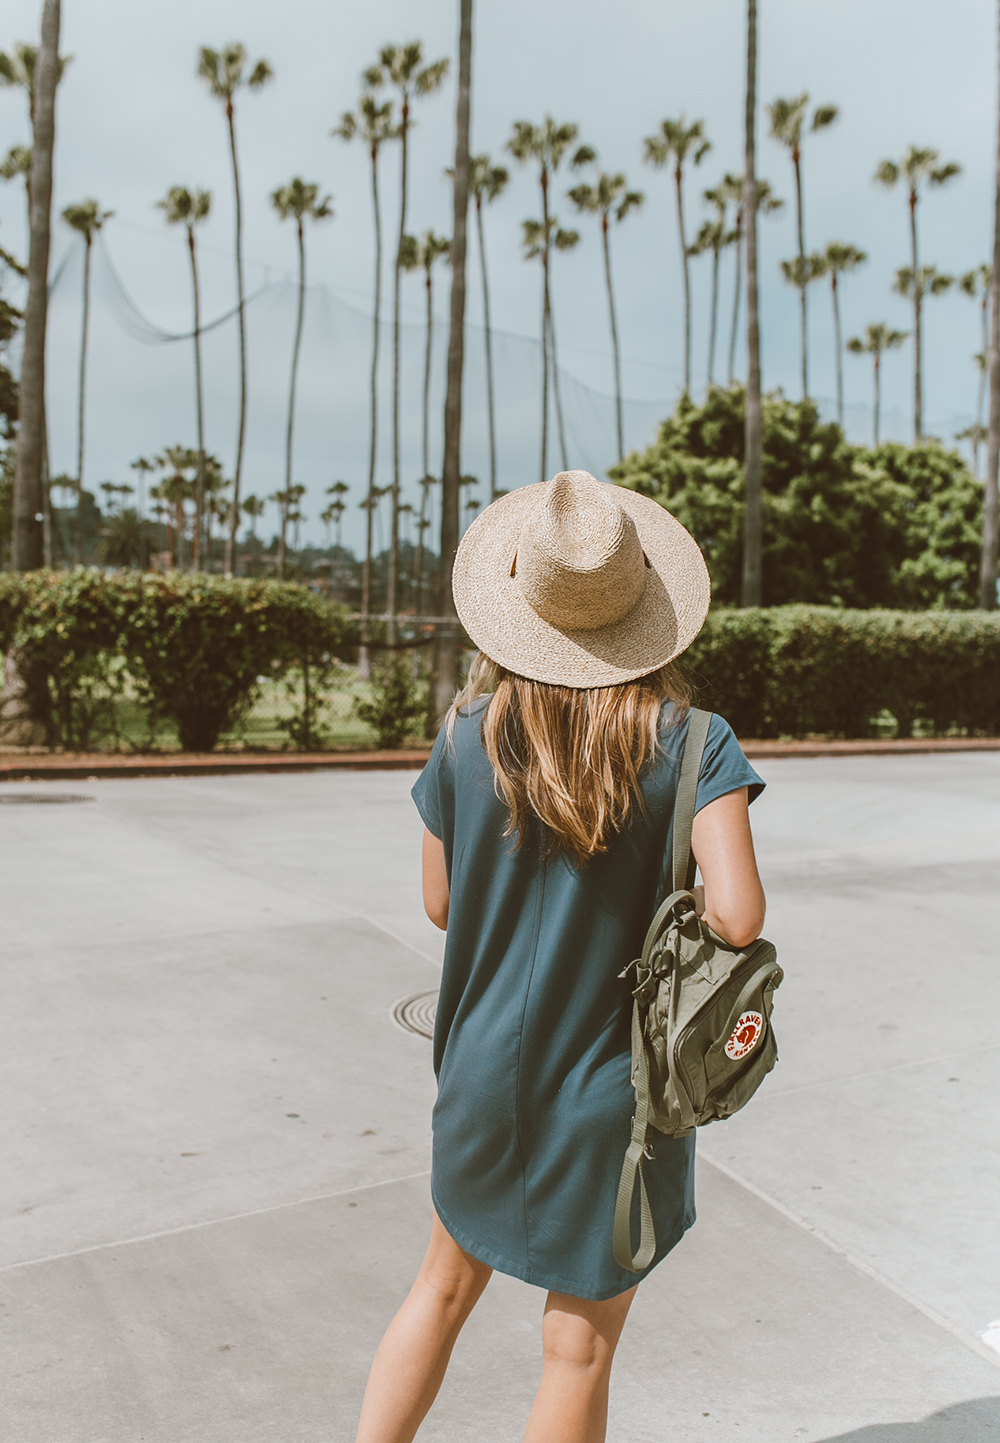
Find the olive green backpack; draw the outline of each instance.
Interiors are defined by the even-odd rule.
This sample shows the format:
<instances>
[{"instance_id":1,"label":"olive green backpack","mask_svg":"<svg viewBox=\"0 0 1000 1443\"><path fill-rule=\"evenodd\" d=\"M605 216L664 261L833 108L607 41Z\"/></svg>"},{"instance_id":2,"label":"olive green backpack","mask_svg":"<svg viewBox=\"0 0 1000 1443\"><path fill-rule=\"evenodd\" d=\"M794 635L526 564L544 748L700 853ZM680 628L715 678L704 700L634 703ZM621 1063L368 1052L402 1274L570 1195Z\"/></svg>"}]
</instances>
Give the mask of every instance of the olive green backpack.
<instances>
[{"instance_id":1,"label":"olive green backpack","mask_svg":"<svg viewBox=\"0 0 1000 1443\"><path fill-rule=\"evenodd\" d=\"M613 1230L614 1257L621 1267L633 1272L645 1271L657 1252L654 1225L642 1173L643 1157L652 1158L651 1129L672 1137L685 1137L696 1127L733 1114L745 1105L778 1058L771 1020L773 993L783 978L773 945L761 938L742 950L723 941L696 914L692 892L695 870L691 838L700 768L712 714L692 708L677 790L673 820L672 890L650 923L641 955L620 974L625 979L633 969L632 1080L635 1093L635 1113L618 1191ZM633 1256L631 1218L636 1180L640 1190L640 1244Z\"/></svg>"}]
</instances>

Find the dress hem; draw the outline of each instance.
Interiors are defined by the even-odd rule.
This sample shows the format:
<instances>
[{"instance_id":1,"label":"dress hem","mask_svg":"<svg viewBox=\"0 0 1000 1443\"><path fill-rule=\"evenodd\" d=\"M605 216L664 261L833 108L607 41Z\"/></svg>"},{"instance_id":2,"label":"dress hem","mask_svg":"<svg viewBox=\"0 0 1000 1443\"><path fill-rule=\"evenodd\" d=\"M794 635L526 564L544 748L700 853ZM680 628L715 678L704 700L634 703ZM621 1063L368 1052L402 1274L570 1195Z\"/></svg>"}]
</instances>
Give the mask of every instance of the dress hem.
<instances>
[{"instance_id":1,"label":"dress hem","mask_svg":"<svg viewBox=\"0 0 1000 1443\"><path fill-rule=\"evenodd\" d=\"M578 1284L539 1273L537 1269L517 1265L484 1247L459 1228L439 1203L432 1182L431 1187L432 1204L442 1224L453 1240L467 1253L484 1264L506 1275L514 1277L530 1285L589 1301L604 1301L624 1293L646 1278L680 1241L697 1219L694 1208L686 1215L680 1230L670 1235L667 1244L658 1249L657 1255L649 1267L640 1274L623 1274L628 1280L604 1289L582 1289Z\"/></svg>"}]
</instances>

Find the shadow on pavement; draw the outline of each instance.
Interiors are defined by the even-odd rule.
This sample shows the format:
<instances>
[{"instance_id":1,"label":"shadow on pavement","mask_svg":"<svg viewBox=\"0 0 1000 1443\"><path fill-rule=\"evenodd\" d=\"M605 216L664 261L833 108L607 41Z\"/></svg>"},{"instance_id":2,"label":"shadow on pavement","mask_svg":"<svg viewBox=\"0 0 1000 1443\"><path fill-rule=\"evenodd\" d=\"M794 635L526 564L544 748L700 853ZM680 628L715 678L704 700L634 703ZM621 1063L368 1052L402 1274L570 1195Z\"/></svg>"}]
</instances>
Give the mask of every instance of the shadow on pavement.
<instances>
[{"instance_id":1,"label":"shadow on pavement","mask_svg":"<svg viewBox=\"0 0 1000 1443\"><path fill-rule=\"evenodd\" d=\"M915 1422L881 1424L863 1428L823 1440L823 1443L995 1443L1000 1437L1000 1397L983 1397L954 1405Z\"/></svg>"}]
</instances>

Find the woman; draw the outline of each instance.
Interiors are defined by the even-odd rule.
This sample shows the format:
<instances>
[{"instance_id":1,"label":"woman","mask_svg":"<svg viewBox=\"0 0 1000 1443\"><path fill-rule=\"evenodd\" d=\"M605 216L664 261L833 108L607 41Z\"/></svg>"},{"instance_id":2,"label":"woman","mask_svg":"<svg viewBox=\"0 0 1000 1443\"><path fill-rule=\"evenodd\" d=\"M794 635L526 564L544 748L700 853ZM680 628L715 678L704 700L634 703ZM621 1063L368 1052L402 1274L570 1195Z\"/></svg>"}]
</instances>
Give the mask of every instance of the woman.
<instances>
[{"instance_id":1,"label":"woman","mask_svg":"<svg viewBox=\"0 0 1000 1443\"><path fill-rule=\"evenodd\" d=\"M495 1268L548 1290L543 1322L543 1369L524 1443L598 1443L605 1438L609 1369L636 1287L636 1275L620 1268L611 1252L615 1194L631 1121L630 991L619 975L634 957L669 882L672 807L688 719L688 696L671 663L694 639L708 610L710 582L697 544L677 521L650 499L598 482L585 472L569 472L497 499L469 528L456 557L453 585L458 616L481 652L412 793L424 821L423 888L427 914L448 935L433 1047L439 1094L434 1112L432 1239L417 1281L379 1346L365 1397L356 1443L409 1443L434 1400L458 1334ZM765 910L748 821L748 803L763 787L724 720L713 717L699 779L693 846L703 881L697 893L704 920L726 940L742 947L759 936ZM658 1241L653 1268L694 1222L694 1136L658 1139L644 1170Z\"/></svg>"}]
</instances>

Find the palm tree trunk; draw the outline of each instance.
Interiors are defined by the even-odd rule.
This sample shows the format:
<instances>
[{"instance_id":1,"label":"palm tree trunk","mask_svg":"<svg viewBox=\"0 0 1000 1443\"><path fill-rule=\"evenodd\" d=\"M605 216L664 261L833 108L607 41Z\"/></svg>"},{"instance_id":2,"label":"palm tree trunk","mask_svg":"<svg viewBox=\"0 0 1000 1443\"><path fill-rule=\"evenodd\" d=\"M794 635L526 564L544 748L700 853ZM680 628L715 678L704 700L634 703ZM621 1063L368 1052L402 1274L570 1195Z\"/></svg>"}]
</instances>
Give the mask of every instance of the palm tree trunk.
<instances>
[{"instance_id":1,"label":"palm tree trunk","mask_svg":"<svg viewBox=\"0 0 1000 1443\"><path fill-rule=\"evenodd\" d=\"M371 601L371 581L377 447L377 393L381 291L382 240L380 207L377 178L378 146L373 144L370 153L372 169L372 186L375 251L374 311L370 389L370 433L365 555L362 569L360 639L358 663L359 679L366 680L370 678L369 633L369 621Z\"/></svg>"},{"instance_id":2,"label":"palm tree trunk","mask_svg":"<svg viewBox=\"0 0 1000 1443\"><path fill-rule=\"evenodd\" d=\"M922 411L922 289L919 272L916 212L917 202L916 190L910 189L909 205L914 296L914 332L915 354L914 405L914 441L919 441L923 434Z\"/></svg>"},{"instance_id":3,"label":"palm tree trunk","mask_svg":"<svg viewBox=\"0 0 1000 1443\"><path fill-rule=\"evenodd\" d=\"M240 490L246 425L247 369L244 284L242 250L242 215L240 181L235 133L234 108L230 96L227 100L226 112L229 134L235 198L235 252L238 304L240 375L240 396L237 447L229 525L226 542L224 568L227 575L232 575L235 554L236 538L240 508Z\"/></svg>"},{"instance_id":4,"label":"palm tree trunk","mask_svg":"<svg viewBox=\"0 0 1000 1443\"><path fill-rule=\"evenodd\" d=\"M762 597L762 414L757 266L757 191L755 171L756 74L757 70L757 0L748 0L747 67L745 138L744 208L746 228L748 364L745 425L745 497L742 602L743 606L760 606Z\"/></svg>"},{"instance_id":5,"label":"palm tree trunk","mask_svg":"<svg viewBox=\"0 0 1000 1443\"><path fill-rule=\"evenodd\" d=\"M833 309L836 364L837 410L838 423L842 430L844 423L843 390L843 356L841 322L839 303L839 292L836 270L831 270L831 286Z\"/></svg>"},{"instance_id":6,"label":"palm tree trunk","mask_svg":"<svg viewBox=\"0 0 1000 1443\"><path fill-rule=\"evenodd\" d=\"M568 469L568 457L565 434L558 369L556 340L554 329L554 316L550 294L548 298L548 312L549 354L552 377L552 383L560 448L561 466L564 471Z\"/></svg>"},{"instance_id":7,"label":"palm tree trunk","mask_svg":"<svg viewBox=\"0 0 1000 1443\"><path fill-rule=\"evenodd\" d=\"M997 608L998 533L1000 529L998 511L998 469L1000 465L1000 124L998 124L994 201L994 236L990 292L991 304L991 325L989 355L989 379L990 391L989 422L979 603L985 611Z\"/></svg>"},{"instance_id":8,"label":"palm tree trunk","mask_svg":"<svg viewBox=\"0 0 1000 1443\"><path fill-rule=\"evenodd\" d=\"M195 372L196 410L198 455L195 501L195 512L192 555L192 570L200 570L204 519L204 459L203 391L202 380L200 316L200 295L194 232L193 226L188 225L188 241L192 278L194 328L193 333Z\"/></svg>"},{"instance_id":9,"label":"palm tree trunk","mask_svg":"<svg viewBox=\"0 0 1000 1443\"><path fill-rule=\"evenodd\" d=\"M288 513L292 501L294 418L298 369L303 328L306 282L306 266L303 219L299 216L297 228L299 267L298 301L292 358L286 436L285 499L282 505L281 529L278 558L278 580L283 579Z\"/></svg>"},{"instance_id":10,"label":"palm tree trunk","mask_svg":"<svg viewBox=\"0 0 1000 1443\"><path fill-rule=\"evenodd\" d=\"M601 230L605 273L613 354L616 410L616 428L618 461L622 461L624 454L622 394L619 344L611 267L608 218L605 213L601 218Z\"/></svg>"},{"instance_id":11,"label":"palm tree trunk","mask_svg":"<svg viewBox=\"0 0 1000 1443\"><path fill-rule=\"evenodd\" d=\"M433 333L432 261L426 268L426 333L423 401L422 446L422 492L418 526L419 531L416 564L416 612L420 612L423 589L424 539L423 523L429 487L426 479L429 474L429 412Z\"/></svg>"},{"instance_id":12,"label":"palm tree trunk","mask_svg":"<svg viewBox=\"0 0 1000 1443\"><path fill-rule=\"evenodd\" d=\"M17 572L38 568L43 558L42 523L35 519L41 514L41 489L43 458L46 324L47 318L55 90L58 76L58 45L60 22L60 0L44 0L41 27L41 41L36 64L31 181L31 215L28 270L28 293L25 307L20 392L20 420L15 474L12 566Z\"/></svg>"},{"instance_id":13,"label":"palm tree trunk","mask_svg":"<svg viewBox=\"0 0 1000 1443\"><path fill-rule=\"evenodd\" d=\"M802 400L808 399L808 334L807 311L807 291L805 269L804 223L800 154L797 145L793 150L792 155L795 178L800 301L800 336L801 360Z\"/></svg>"},{"instance_id":14,"label":"palm tree trunk","mask_svg":"<svg viewBox=\"0 0 1000 1443\"><path fill-rule=\"evenodd\" d=\"M719 280L720 248L716 245L713 249L713 263L709 345L707 383L707 389L711 390L714 385L714 354L716 342Z\"/></svg>"},{"instance_id":15,"label":"palm tree trunk","mask_svg":"<svg viewBox=\"0 0 1000 1443\"><path fill-rule=\"evenodd\" d=\"M728 361L728 384L731 388L735 382L735 363L741 295L743 252L743 224L742 211L737 217L735 256L736 260L735 269L734 297Z\"/></svg>"},{"instance_id":16,"label":"palm tree trunk","mask_svg":"<svg viewBox=\"0 0 1000 1443\"><path fill-rule=\"evenodd\" d=\"M981 304L981 345L982 359L977 400L976 419L976 428L974 432L973 451L974 474L979 480L979 456L984 426L984 410L989 362L989 305L991 288L985 288Z\"/></svg>"},{"instance_id":17,"label":"palm tree trunk","mask_svg":"<svg viewBox=\"0 0 1000 1443\"><path fill-rule=\"evenodd\" d=\"M53 569L53 519L50 476L47 419L44 413L44 397L43 399L43 431L42 440L43 444L41 481L42 485L43 527L43 566L48 570Z\"/></svg>"},{"instance_id":18,"label":"palm tree trunk","mask_svg":"<svg viewBox=\"0 0 1000 1443\"><path fill-rule=\"evenodd\" d=\"M492 345L487 268L481 195L476 195L476 216L483 300L485 353L487 388L487 408L490 461L490 500L496 499L497 477L494 388L492 356Z\"/></svg>"},{"instance_id":19,"label":"palm tree trunk","mask_svg":"<svg viewBox=\"0 0 1000 1443\"><path fill-rule=\"evenodd\" d=\"M541 468L540 481L547 480L549 349L548 317L549 313L549 242L548 187L547 171L543 165L540 178L543 207L543 247L541 255L543 276L542 319L541 333L542 337L542 414L541 437Z\"/></svg>"},{"instance_id":20,"label":"palm tree trunk","mask_svg":"<svg viewBox=\"0 0 1000 1443\"><path fill-rule=\"evenodd\" d=\"M437 614L451 618L455 616L451 577L459 538L460 460L464 342L467 222L470 172L469 140L472 42L472 0L460 0L459 64L453 193L452 274L442 477L442 511ZM457 620L436 627L428 723L429 728L442 720L448 710L458 679L459 634Z\"/></svg>"},{"instance_id":21,"label":"palm tree trunk","mask_svg":"<svg viewBox=\"0 0 1000 1443\"><path fill-rule=\"evenodd\" d=\"M678 162L674 172L679 234L682 264L684 295L684 393L690 394L691 350L691 321L689 259L686 241L683 205L683 177L682 166Z\"/></svg>"},{"instance_id":22,"label":"palm tree trunk","mask_svg":"<svg viewBox=\"0 0 1000 1443\"><path fill-rule=\"evenodd\" d=\"M429 487L426 482L426 472L425 477L421 484L421 501L418 519L418 536L416 566L416 586L415 609L417 616L424 614L424 558L425 546L424 539L426 528L426 512L429 496Z\"/></svg>"},{"instance_id":23,"label":"palm tree trunk","mask_svg":"<svg viewBox=\"0 0 1000 1443\"><path fill-rule=\"evenodd\" d=\"M404 93L401 116L401 198L398 242L394 278L394 310L393 327L394 345L393 368L393 477L391 499L391 522L387 587L388 639L390 646L395 643L397 636L396 621L400 484L400 375L402 254L406 227L408 163L408 124L409 102Z\"/></svg>"},{"instance_id":24,"label":"palm tree trunk","mask_svg":"<svg viewBox=\"0 0 1000 1443\"><path fill-rule=\"evenodd\" d=\"M880 437L880 354L875 351L873 364L874 380L874 446L878 448Z\"/></svg>"},{"instance_id":25,"label":"palm tree trunk","mask_svg":"<svg viewBox=\"0 0 1000 1443\"><path fill-rule=\"evenodd\" d=\"M75 556L78 565L82 562L83 471L85 434L85 404L86 360L89 324L90 266L92 251L92 239L89 230L85 235L81 340L78 387L78 435L76 479L77 493Z\"/></svg>"}]
</instances>

